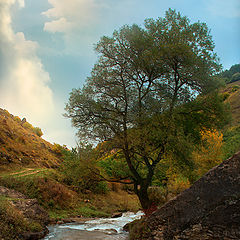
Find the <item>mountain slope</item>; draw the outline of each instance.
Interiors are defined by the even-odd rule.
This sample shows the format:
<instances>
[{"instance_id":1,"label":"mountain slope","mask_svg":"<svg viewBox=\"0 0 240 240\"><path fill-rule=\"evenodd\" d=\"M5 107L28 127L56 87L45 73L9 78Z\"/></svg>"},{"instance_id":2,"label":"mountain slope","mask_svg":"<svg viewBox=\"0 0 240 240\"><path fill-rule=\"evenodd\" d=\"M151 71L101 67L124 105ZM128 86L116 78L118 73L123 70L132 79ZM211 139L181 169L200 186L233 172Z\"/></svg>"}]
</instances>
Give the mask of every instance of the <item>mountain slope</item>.
<instances>
[{"instance_id":1,"label":"mountain slope","mask_svg":"<svg viewBox=\"0 0 240 240\"><path fill-rule=\"evenodd\" d=\"M37 135L41 135L41 131L39 128L35 128L24 119L22 120L18 117L14 116L7 111L0 108L0 166L12 164L18 164L22 166L27 165L35 165L49 167L53 167L58 165L61 160L61 153L58 148L58 145L53 145L49 143Z\"/></svg>"}]
</instances>

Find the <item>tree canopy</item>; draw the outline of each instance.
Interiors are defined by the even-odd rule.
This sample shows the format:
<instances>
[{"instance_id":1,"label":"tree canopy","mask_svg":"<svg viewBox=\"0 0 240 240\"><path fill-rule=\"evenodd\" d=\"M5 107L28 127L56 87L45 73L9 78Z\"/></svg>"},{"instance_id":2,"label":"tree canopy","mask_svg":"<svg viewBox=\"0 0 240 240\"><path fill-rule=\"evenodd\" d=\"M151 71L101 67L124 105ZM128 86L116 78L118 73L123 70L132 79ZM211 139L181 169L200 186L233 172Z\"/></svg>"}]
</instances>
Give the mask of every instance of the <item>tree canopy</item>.
<instances>
[{"instance_id":1,"label":"tree canopy","mask_svg":"<svg viewBox=\"0 0 240 240\"><path fill-rule=\"evenodd\" d=\"M111 37L103 36L94 49L100 55L92 70L91 76L87 78L85 85L80 89L73 89L66 107L67 115L72 120L72 124L78 129L80 137L97 141L109 141L114 149L118 149L123 157L130 171L130 177L142 205L146 210L151 204L146 191L151 184L156 166L165 156L168 151L180 153L182 145L176 151L179 142L186 142L187 131L185 126L180 126L176 119L186 119L186 117L175 117L184 115L175 111L176 107L190 102L200 94L206 94L218 86L218 82L214 75L220 71L221 66L214 50L214 44L207 25L199 22L191 24L189 19L174 10L169 9L166 13L164 18L152 19L147 19L143 27L136 25L122 27L119 31L115 31ZM200 115L208 114L198 107L188 112L187 116L191 116L194 111Z\"/></svg>"}]
</instances>

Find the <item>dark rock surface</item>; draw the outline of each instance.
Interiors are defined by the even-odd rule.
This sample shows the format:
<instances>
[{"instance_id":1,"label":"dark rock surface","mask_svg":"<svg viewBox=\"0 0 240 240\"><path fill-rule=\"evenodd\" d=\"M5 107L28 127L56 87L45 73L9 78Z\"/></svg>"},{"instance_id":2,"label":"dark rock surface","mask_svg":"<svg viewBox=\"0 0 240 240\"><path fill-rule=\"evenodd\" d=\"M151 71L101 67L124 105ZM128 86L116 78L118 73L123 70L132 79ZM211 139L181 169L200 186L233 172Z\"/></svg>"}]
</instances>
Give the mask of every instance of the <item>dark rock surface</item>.
<instances>
[{"instance_id":1,"label":"dark rock surface","mask_svg":"<svg viewBox=\"0 0 240 240\"><path fill-rule=\"evenodd\" d=\"M176 239L180 240L185 239L197 240L228 239L240 239L240 151L237 154L225 161L223 163L212 169L189 188L163 206L149 217L142 221L141 224L133 228L131 234L131 239L146 240L165 240Z\"/></svg>"}]
</instances>

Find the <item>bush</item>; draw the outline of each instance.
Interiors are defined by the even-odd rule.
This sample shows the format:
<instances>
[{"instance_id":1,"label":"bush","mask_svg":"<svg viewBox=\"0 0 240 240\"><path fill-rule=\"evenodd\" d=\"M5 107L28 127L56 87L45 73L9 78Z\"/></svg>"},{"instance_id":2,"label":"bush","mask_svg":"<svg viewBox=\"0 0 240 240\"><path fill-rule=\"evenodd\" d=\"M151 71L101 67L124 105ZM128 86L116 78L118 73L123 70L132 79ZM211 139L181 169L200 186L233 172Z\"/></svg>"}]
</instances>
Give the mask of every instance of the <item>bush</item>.
<instances>
[{"instance_id":1,"label":"bush","mask_svg":"<svg viewBox=\"0 0 240 240\"><path fill-rule=\"evenodd\" d=\"M66 146L66 145L61 146L60 144L54 143L52 149L57 155L62 156L65 154L67 154L67 151L69 151Z\"/></svg>"},{"instance_id":2,"label":"bush","mask_svg":"<svg viewBox=\"0 0 240 240\"><path fill-rule=\"evenodd\" d=\"M19 123L21 123L21 119L17 116L14 116L14 120Z\"/></svg>"},{"instance_id":3,"label":"bush","mask_svg":"<svg viewBox=\"0 0 240 240\"><path fill-rule=\"evenodd\" d=\"M236 92L240 87L239 85L235 85L233 86L231 91L234 92Z\"/></svg>"},{"instance_id":4,"label":"bush","mask_svg":"<svg viewBox=\"0 0 240 240\"><path fill-rule=\"evenodd\" d=\"M61 165L59 169L63 176L64 183L70 186L73 186L78 189L79 192L84 192L87 190L97 193L103 193L107 191L106 184L102 183L102 180L100 176L100 171L96 164L95 158L94 151L90 145L83 147L69 151L64 152L64 160Z\"/></svg>"},{"instance_id":5,"label":"bush","mask_svg":"<svg viewBox=\"0 0 240 240\"><path fill-rule=\"evenodd\" d=\"M37 136L41 137L43 135L42 131L39 127L35 127L34 126L33 131Z\"/></svg>"},{"instance_id":6,"label":"bush","mask_svg":"<svg viewBox=\"0 0 240 240\"><path fill-rule=\"evenodd\" d=\"M42 130L38 127L33 127L30 123L26 122L25 121L22 125L24 128L29 130L36 134L37 136L41 137L43 135Z\"/></svg>"}]
</instances>

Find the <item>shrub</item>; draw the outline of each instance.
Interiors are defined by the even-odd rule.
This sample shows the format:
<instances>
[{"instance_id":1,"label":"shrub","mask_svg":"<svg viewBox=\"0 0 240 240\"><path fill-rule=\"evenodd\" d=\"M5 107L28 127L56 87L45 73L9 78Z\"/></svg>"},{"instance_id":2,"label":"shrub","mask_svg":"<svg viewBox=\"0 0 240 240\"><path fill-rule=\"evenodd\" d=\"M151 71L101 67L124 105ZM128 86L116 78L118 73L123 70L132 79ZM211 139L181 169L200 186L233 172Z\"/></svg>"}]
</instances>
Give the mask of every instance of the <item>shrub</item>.
<instances>
[{"instance_id":1,"label":"shrub","mask_svg":"<svg viewBox=\"0 0 240 240\"><path fill-rule=\"evenodd\" d=\"M187 177L184 176L180 174L172 174L168 181L167 187L168 189L168 194L169 194L174 196L180 193L184 190L190 187L190 183Z\"/></svg>"},{"instance_id":2,"label":"shrub","mask_svg":"<svg viewBox=\"0 0 240 240\"><path fill-rule=\"evenodd\" d=\"M17 116L14 116L14 120L19 123L21 123L21 119Z\"/></svg>"},{"instance_id":3,"label":"shrub","mask_svg":"<svg viewBox=\"0 0 240 240\"><path fill-rule=\"evenodd\" d=\"M24 128L29 130L36 134L37 136L41 137L43 135L42 130L38 127L33 127L30 123L26 122L25 121L22 125Z\"/></svg>"},{"instance_id":4,"label":"shrub","mask_svg":"<svg viewBox=\"0 0 240 240\"><path fill-rule=\"evenodd\" d=\"M234 92L236 92L240 87L239 85L235 85L233 86L231 91ZM239 73L239 75L240 75L240 74Z\"/></svg>"},{"instance_id":5,"label":"shrub","mask_svg":"<svg viewBox=\"0 0 240 240\"><path fill-rule=\"evenodd\" d=\"M42 131L39 127L35 127L34 126L33 131L37 136L41 137L43 135Z\"/></svg>"},{"instance_id":6,"label":"shrub","mask_svg":"<svg viewBox=\"0 0 240 240\"><path fill-rule=\"evenodd\" d=\"M107 187L105 183L101 183L102 181L100 175L100 171L96 164L95 155L94 151L90 145L84 147L64 152L64 160L60 167L60 171L63 175L63 181L68 185L77 187L79 192L85 192L85 190L89 190L96 193L103 193L107 191Z\"/></svg>"},{"instance_id":7,"label":"shrub","mask_svg":"<svg viewBox=\"0 0 240 240\"><path fill-rule=\"evenodd\" d=\"M52 149L57 155L62 156L63 156L65 152L67 155L67 151L69 151L66 146L66 145L61 146L60 144L54 143Z\"/></svg>"},{"instance_id":8,"label":"shrub","mask_svg":"<svg viewBox=\"0 0 240 240\"><path fill-rule=\"evenodd\" d=\"M231 95L227 92L226 92L222 94L222 97L223 101L224 101Z\"/></svg>"}]
</instances>

